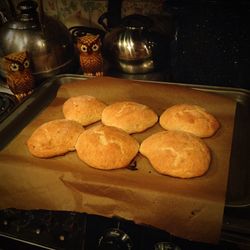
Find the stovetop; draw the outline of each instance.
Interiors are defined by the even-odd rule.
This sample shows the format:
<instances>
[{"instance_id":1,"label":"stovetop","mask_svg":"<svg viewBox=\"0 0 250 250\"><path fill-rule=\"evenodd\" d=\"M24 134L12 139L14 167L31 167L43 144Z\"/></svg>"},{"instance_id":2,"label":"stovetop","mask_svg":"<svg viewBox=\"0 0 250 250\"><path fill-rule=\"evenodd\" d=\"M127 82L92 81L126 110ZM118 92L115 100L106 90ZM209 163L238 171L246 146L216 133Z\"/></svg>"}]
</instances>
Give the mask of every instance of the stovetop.
<instances>
[{"instance_id":1,"label":"stovetop","mask_svg":"<svg viewBox=\"0 0 250 250\"><path fill-rule=\"evenodd\" d=\"M3 92L0 92L0 122L4 120L15 108L18 103L18 100L11 94Z\"/></svg>"},{"instance_id":2,"label":"stovetop","mask_svg":"<svg viewBox=\"0 0 250 250\"><path fill-rule=\"evenodd\" d=\"M167 249L199 249L245 250L250 249L250 207L225 207L224 219L220 244L215 246L190 242L186 240L176 238L158 229L136 224L132 222L116 218L109 219L104 217L80 213L37 210L33 211L27 211L12 209L0 210L0 250L17 249L63 249L76 250L85 249L89 250L104 249L162 250ZM163 71L142 75L127 75L117 72L110 72L111 75L132 79L166 81L206 85L221 86L250 89L250 76L249 72L250 62L250 38L249 25L250 11L249 4L244 5L243 8L235 4L216 4L217 0L208 5L198 4L188 4L183 1L167 1L166 8L175 15L177 28L170 46L170 59ZM0 120L0 124L6 118L6 111L14 110L17 103L14 97L6 87L1 87L0 92L5 92L0 94L0 114L4 114ZM245 111L247 117L249 109Z\"/></svg>"},{"instance_id":3,"label":"stovetop","mask_svg":"<svg viewBox=\"0 0 250 250\"><path fill-rule=\"evenodd\" d=\"M102 249L129 249L136 250L173 249L177 250L184 249L204 249L241 250L250 248L250 207L246 204L247 200L242 202L240 199L238 204L230 204L225 207L224 219L220 244L216 246L192 242L174 237L165 232L158 229L141 225L138 225L131 221L127 221L120 218L110 218L82 213L58 211L34 210L29 211L13 209L0 210L0 250L15 249L63 249L76 250L85 249L89 250ZM227 91L223 88L218 90L222 94L228 94L239 101L238 108L239 120L244 119L244 125L248 126L249 119L248 114L249 100L247 92ZM237 199L236 194L245 199L249 189L242 186L242 190L238 190L235 194L235 188L229 188L228 194L231 200ZM236 183L233 178L229 178L229 186L235 187L239 185L239 178L242 185L244 176L248 175L249 172L240 171L235 172L230 170L234 176L239 175ZM30 102L26 107L38 107L34 102L35 99L32 94ZM236 167L241 157L231 159ZM63 79L69 78L72 79L78 76L66 75ZM46 90L44 95L40 96L40 92L36 97L43 98L44 96L48 97ZM206 90L218 91L215 89L210 89L208 85ZM244 132L244 129L238 128L237 131ZM158 243L163 245L157 248ZM57 81L52 81L54 86ZM17 112L22 116L23 112ZM16 104L21 107L20 103ZM235 144L235 148L239 144ZM243 157L240 161L244 161ZM166 245L164 249L163 243ZM246 134L243 134L244 139Z\"/></svg>"},{"instance_id":4,"label":"stovetop","mask_svg":"<svg viewBox=\"0 0 250 250\"><path fill-rule=\"evenodd\" d=\"M243 250L250 246L249 238L245 234L238 235L228 229L222 233L221 242L217 245L193 242L172 236L166 232L149 226L138 225L131 221L124 220L117 217L110 218L82 213L57 211L37 210L24 211L13 209L0 210L0 249L5 250L13 249L17 250L22 249L32 249L85 250L180 250ZM240 243L236 244L236 238Z\"/></svg>"},{"instance_id":5,"label":"stovetop","mask_svg":"<svg viewBox=\"0 0 250 250\"><path fill-rule=\"evenodd\" d=\"M45 211L43 210L29 211L12 209L0 210L0 250L15 249L37 249L67 249L71 250L86 249L130 249L134 250L155 249L155 245L159 242L172 242L165 248L162 247L158 249L173 249L178 250L177 246L181 249L208 249L237 250L248 249L250 246L249 237L250 239L250 210L246 198L249 193L249 188L243 184L248 177L250 171L245 171L242 167L240 172L235 167L230 169L228 196L230 202L225 208L224 220L220 245L213 246L204 244L195 243L173 237L166 232L153 228L147 227L123 220L109 219L103 217L72 212ZM245 128L249 123L249 103L250 105L249 93L242 90L219 88L210 88L210 86L201 85L200 89L216 92L230 96L238 102L237 113L237 121L244 121L243 127L236 123L236 129L241 133L234 138L237 142L233 147L237 149L241 139L246 137ZM23 116L27 117L32 117L30 113L38 108L45 96L48 100L48 90L43 93L36 91L24 103L26 108L22 109L22 103L15 103L14 111L21 118L17 121L13 122L22 130L22 121L28 122L28 119L23 119ZM236 157L232 157L231 161L233 166L244 165L248 160L247 156L242 158L238 153ZM114 244L121 244L117 238L124 236L126 240L129 235L128 245L137 246L132 248L125 248L121 245L120 248L112 248ZM14 97L6 86L2 86L4 101L7 96L11 101ZM57 79L72 79L77 78L77 75L66 75ZM105 232L108 234L107 242L104 246L100 245L103 240ZM53 80L47 82L49 86L55 86L57 81ZM162 76L155 73L149 75L154 77L153 78ZM198 85L190 85L188 86L198 88ZM3 138L0 130L1 145ZM235 187L241 187L235 193ZM244 147L241 152L248 149ZM21 244L24 248L18 248ZM2 126L5 120L1 121ZM152 80L148 78L145 80ZM53 95L52 91L49 93Z\"/></svg>"}]
</instances>

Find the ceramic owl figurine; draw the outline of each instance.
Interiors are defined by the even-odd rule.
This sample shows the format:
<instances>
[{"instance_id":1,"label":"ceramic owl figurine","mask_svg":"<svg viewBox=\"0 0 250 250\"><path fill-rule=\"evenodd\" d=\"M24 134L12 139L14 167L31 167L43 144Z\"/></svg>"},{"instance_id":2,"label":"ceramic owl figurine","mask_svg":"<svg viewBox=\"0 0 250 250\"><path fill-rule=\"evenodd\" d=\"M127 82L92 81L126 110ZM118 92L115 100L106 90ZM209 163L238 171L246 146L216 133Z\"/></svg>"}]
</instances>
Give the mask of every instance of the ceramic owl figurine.
<instances>
[{"instance_id":1,"label":"ceramic owl figurine","mask_svg":"<svg viewBox=\"0 0 250 250\"><path fill-rule=\"evenodd\" d=\"M87 34L87 35L80 37L78 37L76 46L79 52L80 61L80 65L83 71L83 74L87 76L99 76L103 75L103 58L101 52L101 40L99 35L97 35Z\"/></svg>"},{"instance_id":2,"label":"ceramic owl figurine","mask_svg":"<svg viewBox=\"0 0 250 250\"><path fill-rule=\"evenodd\" d=\"M31 72L30 61L28 54L26 51L22 51L24 52L17 52L9 54L4 57L4 66L6 70L6 75L7 83L10 89L17 98L19 100L21 100L32 92L34 88L34 78Z\"/></svg>"}]
</instances>

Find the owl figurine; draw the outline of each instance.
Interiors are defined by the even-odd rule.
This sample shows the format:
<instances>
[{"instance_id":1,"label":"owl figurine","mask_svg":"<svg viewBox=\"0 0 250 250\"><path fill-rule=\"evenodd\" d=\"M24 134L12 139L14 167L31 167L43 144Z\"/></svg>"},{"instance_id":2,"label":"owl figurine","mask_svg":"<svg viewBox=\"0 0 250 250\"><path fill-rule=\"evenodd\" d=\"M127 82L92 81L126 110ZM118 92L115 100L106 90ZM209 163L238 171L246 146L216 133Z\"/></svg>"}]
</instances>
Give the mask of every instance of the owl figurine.
<instances>
[{"instance_id":1,"label":"owl figurine","mask_svg":"<svg viewBox=\"0 0 250 250\"><path fill-rule=\"evenodd\" d=\"M86 35L79 37L78 37L76 46L79 52L80 61L80 65L83 72L83 75L90 76L99 76L103 75L103 58L101 52L101 40L99 35L87 34Z\"/></svg>"},{"instance_id":2,"label":"owl figurine","mask_svg":"<svg viewBox=\"0 0 250 250\"><path fill-rule=\"evenodd\" d=\"M32 93L32 92L34 88L34 78L31 72L30 61L28 54L26 51L22 51L24 52L17 52L9 54L5 56L4 57L4 65L6 72L7 85L8 85L10 89L17 98L18 100L22 100L25 97Z\"/></svg>"}]
</instances>

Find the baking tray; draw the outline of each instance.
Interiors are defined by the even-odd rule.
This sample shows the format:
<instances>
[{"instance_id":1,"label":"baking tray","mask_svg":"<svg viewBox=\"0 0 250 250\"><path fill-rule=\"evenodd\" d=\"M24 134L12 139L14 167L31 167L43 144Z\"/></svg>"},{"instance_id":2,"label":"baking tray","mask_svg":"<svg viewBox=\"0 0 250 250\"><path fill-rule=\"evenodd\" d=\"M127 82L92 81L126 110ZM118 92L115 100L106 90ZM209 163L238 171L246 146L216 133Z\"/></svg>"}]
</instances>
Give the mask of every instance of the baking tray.
<instances>
[{"instance_id":1,"label":"baking tray","mask_svg":"<svg viewBox=\"0 0 250 250\"><path fill-rule=\"evenodd\" d=\"M235 117L235 122L232 147L230 162L230 167L226 200L226 207L250 207L250 156L248 150L250 147L250 91L243 89L224 87L176 83L150 81L151 83L160 84L165 84L185 86L199 90L226 96L236 101L237 105ZM0 150L4 148L40 111L47 107L56 96L57 91L61 84L67 83L76 80L86 80L87 78L80 75L64 74L50 79L45 82L33 92L31 96L18 105L14 110L0 125Z\"/></svg>"}]
</instances>

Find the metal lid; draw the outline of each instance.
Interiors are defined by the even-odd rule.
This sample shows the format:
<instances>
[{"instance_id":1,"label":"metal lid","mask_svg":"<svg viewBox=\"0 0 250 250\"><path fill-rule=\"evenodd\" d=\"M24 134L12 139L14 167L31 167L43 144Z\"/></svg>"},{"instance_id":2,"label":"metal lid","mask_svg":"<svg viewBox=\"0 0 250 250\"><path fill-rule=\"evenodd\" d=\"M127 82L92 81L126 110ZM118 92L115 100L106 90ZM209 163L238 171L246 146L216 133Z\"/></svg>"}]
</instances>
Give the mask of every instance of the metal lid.
<instances>
[{"instance_id":1,"label":"metal lid","mask_svg":"<svg viewBox=\"0 0 250 250\"><path fill-rule=\"evenodd\" d=\"M12 22L6 23L7 27L13 29L17 29L21 30L28 29L36 29L40 28L39 16L37 11L36 10L38 6L38 5L35 1L31 1L30 0L26 1L23 1L18 4L17 7L20 13L18 16L17 20L16 20Z\"/></svg>"},{"instance_id":2,"label":"metal lid","mask_svg":"<svg viewBox=\"0 0 250 250\"><path fill-rule=\"evenodd\" d=\"M148 17L143 15L135 14L127 16L122 19L122 26L127 28L136 29L149 29L153 24L152 20Z\"/></svg>"}]
</instances>

